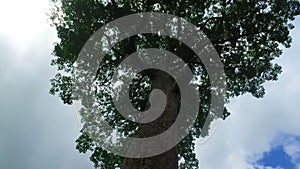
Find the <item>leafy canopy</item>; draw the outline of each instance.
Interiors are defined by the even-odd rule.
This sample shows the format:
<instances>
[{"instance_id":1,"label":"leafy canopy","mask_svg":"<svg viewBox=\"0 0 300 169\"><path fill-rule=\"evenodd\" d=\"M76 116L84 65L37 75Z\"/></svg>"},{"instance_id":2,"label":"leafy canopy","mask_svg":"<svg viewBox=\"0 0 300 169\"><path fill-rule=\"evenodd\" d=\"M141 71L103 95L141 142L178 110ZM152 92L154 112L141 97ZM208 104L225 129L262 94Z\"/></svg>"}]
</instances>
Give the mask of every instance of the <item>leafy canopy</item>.
<instances>
[{"instance_id":1,"label":"leafy canopy","mask_svg":"<svg viewBox=\"0 0 300 169\"><path fill-rule=\"evenodd\" d=\"M300 12L299 2L295 0L255 0L251 1L239 0L207 0L203 1L195 0L180 0L176 1L164 0L156 1L148 0L53 0L53 6L50 16L52 23L56 28L60 41L54 46L52 65L57 67L57 74L51 81L50 94L58 94L65 104L72 104L77 98L72 93L72 74L74 70L74 63L81 49L90 36L101 27L115 19L133 13L153 11L171 14L184 18L201 29L211 41L219 54L225 69L227 80L227 99L247 93L251 93L255 97L262 98L265 92L263 85L264 81L277 80L282 68L272 61L282 54L281 46L290 47L291 43L290 30L295 27L290 23ZM192 131L178 146L178 153L180 157L180 167L186 169L198 167L198 162L193 151L195 138L200 136L200 132L209 109L210 97L210 89L209 78L201 62L195 58L195 54L185 45L169 37L147 34L133 36L122 41L115 46L105 59L105 64L101 65L98 72L97 81L97 86L105 86L110 82L114 69L124 57L140 49L153 47L169 50L188 63L196 77L201 78L201 83L198 83L200 94L200 103L199 115ZM97 92L97 101L100 105L99 111L114 128L126 135L134 135L138 125L125 119L119 114L114 106L110 95L114 92L106 89ZM76 140L78 152L92 151L91 160L98 167L109 169L121 166L123 158L110 154L97 145L82 131L82 135ZM151 83L146 75L138 75L131 84L130 97L133 105L140 110L145 109L149 93L151 89ZM224 109L224 118L230 114ZM87 110L82 110L80 114L85 115Z\"/></svg>"}]
</instances>

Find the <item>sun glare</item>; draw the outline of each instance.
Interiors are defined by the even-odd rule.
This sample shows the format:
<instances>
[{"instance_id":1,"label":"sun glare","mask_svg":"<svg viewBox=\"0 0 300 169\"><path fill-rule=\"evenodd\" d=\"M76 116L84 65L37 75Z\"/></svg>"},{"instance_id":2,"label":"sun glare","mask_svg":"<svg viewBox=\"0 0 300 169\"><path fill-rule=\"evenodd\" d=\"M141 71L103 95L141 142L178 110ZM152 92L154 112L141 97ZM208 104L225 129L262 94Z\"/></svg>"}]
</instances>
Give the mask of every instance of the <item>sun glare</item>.
<instances>
[{"instance_id":1,"label":"sun glare","mask_svg":"<svg viewBox=\"0 0 300 169\"><path fill-rule=\"evenodd\" d=\"M48 12L49 6L49 2L46 0L25 0L27 1L21 0L0 0L0 34L7 36L14 39L19 43L24 43L29 40L34 36L42 32L46 29L49 29L49 23L47 23L47 17L46 12Z\"/></svg>"}]
</instances>

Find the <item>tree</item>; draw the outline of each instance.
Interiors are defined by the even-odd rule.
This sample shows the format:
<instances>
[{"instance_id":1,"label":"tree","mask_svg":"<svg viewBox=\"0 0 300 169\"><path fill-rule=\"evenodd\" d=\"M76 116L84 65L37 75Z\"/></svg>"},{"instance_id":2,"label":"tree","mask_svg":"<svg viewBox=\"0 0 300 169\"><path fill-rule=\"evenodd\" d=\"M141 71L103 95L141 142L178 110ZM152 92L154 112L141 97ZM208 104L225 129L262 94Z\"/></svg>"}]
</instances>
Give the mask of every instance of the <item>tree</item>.
<instances>
[{"instance_id":1,"label":"tree","mask_svg":"<svg viewBox=\"0 0 300 169\"><path fill-rule=\"evenodd\" d=\"M172 14L183 18L200 28L207 36L219 54L225 70L227 87L226 100L250 92L254 97L261 98L265 92L263 85L264 81L277 80L282 68L272 61L281 55L281 46L290 47L291 39L289 33L294 27L291 23L300 12L299 2L295 0L263 0L243 1L235 0L231 1L225 0L221 1L211 0L207 1L185 0L174 1L162 0L158 2L150 0L139 0L131 1L125 0L111 1L97 0L52 0L54 5L50 16L52 23L56 28L60 42L56 43L53 53L55 57L52 62L52 66L57 66L58 72L51 82L50 94L58 93L64 104L71 104L78 99L72 92L72 77L70 73L74 73L74 64L82 48L91 35L100 28L115 19L134 13L151 11ZM143 48L162 48L174 53L187 63L195 75L201 77L202 81L198 86L200 100L199 114L192 130L179 144L167 152L156 156L142 159L133 159L116 156L104 150L92 140L88 134L81 130L81 135L76 141L79 152L85 153L89 151L93 152L90 159L98 168L109 169L118 167L134 169L149 168L178 168L178 161L180 168L186 169L193 168L198 168L198 162L193 151L195 145L194 140L201 135L208 135L200 131L209 112L210 90L209 77L201 61L195 59L195 54L186 46L173 38L150 34L143 34L129 37L114 46L105 59L105 64L100 65L97 74L96 81L98 86L104 86L110 82L114 69L126 56ZM174 121L180 100L180 93L173 78L157 70L142 71L135 77L130 86L130 94L131 102L135 108L143 111L149 108L148 98L152 89L159 88L169 95L169 103L176 103L172 106L168 106L164 113L170 115L171 120L166 124L165 118L159 118L163 121L156 121L152 125L160 125L164 123L167 127ZM96 93L97 99L101 100L100 111L102 116L115 128L126 136L132 136L145 137L159 133L164 130L161 126L155 129L133 123L123 118L114 107L111 93L101 90ZM164 79L166 86L161 86L159 81L154 79ZM230 114L225 107L223 115L224 119ZM82 115L86 115L87 110L81 110Z\"/></svg>"}]
</instances>

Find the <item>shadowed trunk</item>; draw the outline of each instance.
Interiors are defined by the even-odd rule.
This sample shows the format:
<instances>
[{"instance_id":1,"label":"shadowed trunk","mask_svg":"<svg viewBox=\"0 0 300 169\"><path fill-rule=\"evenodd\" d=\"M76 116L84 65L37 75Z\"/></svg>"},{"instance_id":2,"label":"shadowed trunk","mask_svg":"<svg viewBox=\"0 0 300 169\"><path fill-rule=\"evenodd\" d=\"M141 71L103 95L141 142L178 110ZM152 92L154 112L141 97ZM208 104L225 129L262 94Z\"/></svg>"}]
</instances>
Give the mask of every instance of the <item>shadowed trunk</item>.
<instances>
[{"instance_id":1,"label":"shadowed trunk","mask_svg":"<svg viewBox=\"0 0 300 169\"><path fill-rule=\"evenodd\" d=\"M163 132L167 129L173 124L176 119L179 110L180 104L180 94L178 86L174 79L167 73L160 70L153 69L149 69L141 72L141 74L146 75L151 79L152 83L153 89L158 89L162 90L165 94L167 99L165 110L161 116L155 120L149 123L145 124L140 124L137 133L136 137L143 138L147 137L154 136ZM152 157L144 158L126 158L123 163L122 169L178 169L178 154L177 145L170 150L164 153ZM178 135L174 132L174 138Z\"/></svg>"}]
</instances>

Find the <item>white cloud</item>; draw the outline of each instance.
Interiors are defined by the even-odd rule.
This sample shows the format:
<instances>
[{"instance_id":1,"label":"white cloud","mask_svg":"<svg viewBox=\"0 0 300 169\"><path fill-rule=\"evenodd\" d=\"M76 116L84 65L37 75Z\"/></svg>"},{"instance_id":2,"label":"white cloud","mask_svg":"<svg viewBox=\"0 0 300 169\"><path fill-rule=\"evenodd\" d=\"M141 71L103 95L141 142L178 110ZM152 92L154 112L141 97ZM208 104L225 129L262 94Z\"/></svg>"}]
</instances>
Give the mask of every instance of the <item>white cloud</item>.
<instances>
[{"instance_id":1,"label":"white cloud","mask_svg":"<svg viewBox=\"0 0 300 169\"><path fill-rule=\"evenodd\" d=\"M92 164L89 160L89 154L85 155L79 154L75 147L75 141L79 135L80 125L76 116L76 112L72 108L63 105L57 97L53 97L48 94L50 86L49 81L54 75L54 67L50 68L51 49L56 38L54 29L48 25L46 13L48 6L48 0L0 0L0 82L0 131L1 135L0 140L0 168L22 168L26 169L49 168L65 169L72 168L93 168Z\"/></svg>"},{"instance_id":2,"label":"white cloud","mask_svg":"<svg viewBox=\"0 0 300 169\"><path fill-rule=\"evenodd\" d=\"M291 49L285 49L282 57L276 61L283 66L283 73L279 76L279 80L275 82L268 82L266 85L266 93L265 97L261 99L257 99L247 94L243 96L233 99L229 106L231 114L229 118L222 122L217 130L205 144L198 145L196 149L201 168L208 169L222 168L225 169L252 169L255 167L259 167L263 169L267 169L269 167L256 165L254 162L262 157L263 153L271 150L272 144L277 137L279 133L286 133L292 135L300 135L299 125L300 123L300 98L298 95L300 92L300 69L299 65L300 61L299 54L300 39L296 37L300 37L300 18L296 19L296 29L292 31L293 43ZM299 146L295 144L286 147L286 151L291 154L299 166L297 153Z\"/></svg>"},{"instance_id":3,"label":"white cloud","mask_svg":"<svg viewBox=\"0 0 300 169\"><path fill-rule=\"evenodd\" d=\"M0 131L1 135L0 140L0 168L25 168L23 169L52 168L64 169L73 168L92 168L92 164L89 160L88 155L79 154L75 147L75 141L79 134L80 127L79 122L73 109L62 104L57 97L53 97L48 94L49 87L49 79L53 76L54 68L50 68L50 57L53 34L45 33L41 33L39 38L33 39L33 43L28 43L22 53L18 52L18 46L11 41L3 42L5 46L1 46L1 60L0 65L1 69L0 82Z\"/></svg>"},{"instance_id":4,"label":"white cloud","mask_svg":"<svg viewBox=\"0 0 300 169\"><path fill-rule=\"evenodd\" d=\"M47 16L46 13L50 10L49 1L45 0L0 0L0 22L1 26L0 29L0 33L3 33L11 39L12 39L16 45L17 43L18 49L22 49L28 45L28 42L32 42L34 37L35 36L44 31L49 31L49 24L47 20Z\"/></svg>"},{"instance_id":5,"label":"white cloud","mask_svg":"<svg viewBox=\"0 0 300 169\"><path fill-rule=\"evenodd\" d=\"M287 143L284 143L284 150L291 158L291 162L293 163L300 168L299 165L300 167L300 140L298 140L292 137L292 138L285 142Z\"/></svg>"}]
</instances>

